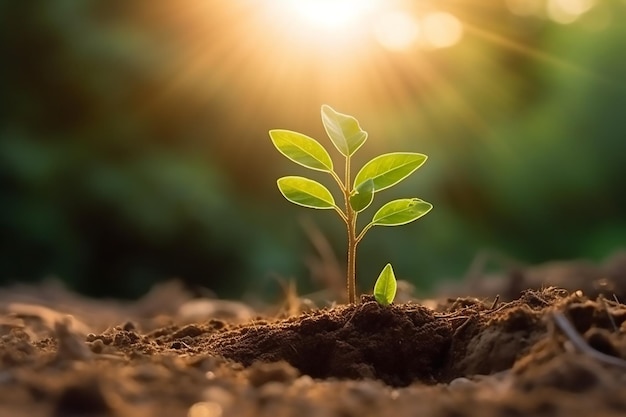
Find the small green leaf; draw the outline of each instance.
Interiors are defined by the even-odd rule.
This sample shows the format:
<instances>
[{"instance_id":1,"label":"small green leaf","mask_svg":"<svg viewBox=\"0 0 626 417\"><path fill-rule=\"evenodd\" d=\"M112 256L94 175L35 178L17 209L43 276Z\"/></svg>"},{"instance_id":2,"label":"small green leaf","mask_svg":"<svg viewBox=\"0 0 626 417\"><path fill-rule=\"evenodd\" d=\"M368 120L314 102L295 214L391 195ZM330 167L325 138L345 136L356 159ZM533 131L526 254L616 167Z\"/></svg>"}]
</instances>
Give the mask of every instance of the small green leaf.
<instances>
[{"instance_id":1,"label":"small green leaf","mask_svg":"<svg viewBox=\"0 0 626 417\"><path fill-rule=\"evenodd\" d=\"M371 178L374 182L374 193L393 186L407 177L421 166L426 161L427 156L419 153L397 152L395 153L383 154L366 163L356 176L354 182L356 189L362 183Z\"/></svg>"},{"instance_id":2,"label":"small green leaf","mask_svg":"<svg viewBox=\"0 0 626 417\"><path fill-rule=\"evenodd\" d=\"M328 135L335 146L342 155L348 157L355 153L367 139L367 133L361 129L358 122L354 117L337 112L328 105L323 105L321 109L322 121Z\"/></svg>"},{"instance_id":3,"label":"small green leaf","mask_svg":"<svg viewBox=\"0 0 626 417\"><path fill-rule=\"evenodd\" d=\"M350 204L353 210L360 212L366 209L372 203L374 196L374 182L370 179L361 184L356 190L354 194L350 196Z\"/></svg>"},{"instance_id":4,"label":"small green leaf","mask_svg":"<svg viewBox=\"0 0 626 417\"><path fill-rule=\"evenodd\" d=\"M394 272L390 262L383 269L378 277L374 287L374 297L379 304L383 306L387 306L392 303L395 298L397 288L397 284Z\"/></svg>"},{"instance_id":5,"label":"small green leaf","mask_svg":"<svg viewBox=\"0 0 626 417\"><path fill-rule=\"evenodd\" d=\"M416 198L410 199L401 199L392 201L386 204L382 207L373 215L372 225L389 226L396 226L406 224L418 219L428 213L433 207L430 203L424 201Z\"/></svg>"},{"instance_id":6,"label":"small green leaf","mask_svg":"<svg viewBox=\"0 0 626 417\"><path fill-rule=\"evenodd\" d=\"M268 132L274 145L281 153L294 162L310 169L321 171L328 172L333 170L333 164L330 156L323 146L314 139L300 133L287 130L278 129Z\"/></svg>"},{"instance_id":7,"label":"small green leaf","mask_svg":"<svg viewBox=\"0 0 626 417\"><path fill-rule=\"evenodd\" d=\"M335 207L335 202L333 197L329 190L321 184L313 180L297 176L289 176L280 178L277 182L279 190L288 201L301 206L318 209L330 209Z\"/></svg>"}]
</instances>

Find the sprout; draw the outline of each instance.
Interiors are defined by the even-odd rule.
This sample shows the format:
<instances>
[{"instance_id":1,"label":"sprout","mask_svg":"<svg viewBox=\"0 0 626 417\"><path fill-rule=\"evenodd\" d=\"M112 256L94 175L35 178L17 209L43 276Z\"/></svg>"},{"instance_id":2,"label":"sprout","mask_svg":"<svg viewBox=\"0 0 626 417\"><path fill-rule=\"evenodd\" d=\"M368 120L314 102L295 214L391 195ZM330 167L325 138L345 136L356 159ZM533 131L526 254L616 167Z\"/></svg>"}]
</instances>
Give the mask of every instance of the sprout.
<instances>
[{"instance_id":1,"label":"sprout","mask_svg":"<svg viewBox=\"0 0 626 417\"><path fill-rule=\"evenodd\" d=\"M279 190L288 201L301 206L317 209L331 209L337 212L346 225L348 235L347 274L348 301L353 304L356 300L356 282L355 278L357 245L372 226L397 226L407 224L423 216L432 209L432 204L417 198L411 198L394 200L385 204L375 213L370 222L357 233L357 216L370 206L376 193L396 185L422 166L428 157L424 154L408 152L398 152L385 154L375 157L361 168L352 182L351 171L351 157L364 143L368 136L354 117L337 112L328 105L323 105L321 109L322 122L329 137L336 149L345 157L344 176L343 181L335 171L332 159L326 149L316 140L298 132L281 129L271 130L269 134L274 146L286 157L296 163L310 169L328 173L338 185L343 196L344 204L342 208L337 205L331 192L323 185L316 181L300 176L286 176L277 180ZM396 286L395 279L391 265L387 264L379 277L374 291L376 299L382 305L389 305L395 296Z\"/></svg>"},{"instance_id":2,"label":"sprout","mask_svg":"<svg viewBox=\"0 0 626 417\"><path fill-rule=\"evenodd\" d=\"M392 303L395 297L397 289L397 284L394 272L390 263L388 263L381 272L374 286L374 296L376 301L382 306L386 306Z\"/></svg>"}]
</instances>

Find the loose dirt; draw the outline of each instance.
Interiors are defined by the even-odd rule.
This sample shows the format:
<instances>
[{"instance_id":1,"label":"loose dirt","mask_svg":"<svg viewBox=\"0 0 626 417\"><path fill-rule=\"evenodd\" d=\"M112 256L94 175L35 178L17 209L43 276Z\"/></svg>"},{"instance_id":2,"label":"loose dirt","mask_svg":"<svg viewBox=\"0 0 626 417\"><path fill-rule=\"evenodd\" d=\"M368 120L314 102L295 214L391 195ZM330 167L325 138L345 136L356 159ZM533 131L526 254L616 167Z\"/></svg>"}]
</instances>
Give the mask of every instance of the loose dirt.
<instances>
[{"instance_id":1,"label":"loose dirt","mask_svg":"<svg viewBox=\"0 0 626 417\"><path fill-rule=\"evenodd\" d=\"M317 309L282 318L263 316L244 304L193 298L172 283L133 303L88 300L53 286L7 288L0 292L0 417L68 416L167 417L278 416L354 416L377 415L412 416L626 416L626 306L618 301L625 295L596 291L591 299L576 288L528 288L511 299L465 297L405 303L382 308L367 295L357 304ZM610 276L610 289L625 288L626 274Z\"/></svg>"}]
</instances>

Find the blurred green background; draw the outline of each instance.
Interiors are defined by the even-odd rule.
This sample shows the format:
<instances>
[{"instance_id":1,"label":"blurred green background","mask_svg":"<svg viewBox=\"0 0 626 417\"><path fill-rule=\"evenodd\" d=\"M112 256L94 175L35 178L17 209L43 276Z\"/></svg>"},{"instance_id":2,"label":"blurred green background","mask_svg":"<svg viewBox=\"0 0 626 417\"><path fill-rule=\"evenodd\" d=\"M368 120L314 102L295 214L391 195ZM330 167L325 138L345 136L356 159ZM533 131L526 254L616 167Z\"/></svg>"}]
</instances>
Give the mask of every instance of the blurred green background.
<instances>
[{"instance_id":1,"label":"blurred green background","mask_svg":"<svg viewBox=\"0 0 626 417\"><path fill-rule=\"evenodd\" d=\"M379 153L402 150L427 153L430 161L403 184L380 195L364 218L389 199L417 196L433 203L436 209L418 222L399 228L374 228L359 247L358 272L361 288L367 291L385 262L393 262L397 275L428 290L436 280L462 276L479 250L493 249L525 262L578 257L600 259L626 242L626 54L626 2L622 0L490 0L419 2L369 2L366 11L353 10L337 27L304 19L316 16L283 1L209 0L147 1L110 0L0 1L0 282L36 281L52 275L62 278L74 289L90 295L132 297L144 294L153 283L174 277L209 288L225 298L254 293L270 297L280 288L276 278L295 279L303 292L317 289L304 259L315 251L301 224L304 217L315 224L344 263L345 231L335 213L307 210L288 204L274 186L278 176L311 174L282 157L272 146L266 131L275 127L301 131L329 146L318 112L323 102L358 118L370 137L355 159L358 166Z\"/></svg>"}]
</instances>

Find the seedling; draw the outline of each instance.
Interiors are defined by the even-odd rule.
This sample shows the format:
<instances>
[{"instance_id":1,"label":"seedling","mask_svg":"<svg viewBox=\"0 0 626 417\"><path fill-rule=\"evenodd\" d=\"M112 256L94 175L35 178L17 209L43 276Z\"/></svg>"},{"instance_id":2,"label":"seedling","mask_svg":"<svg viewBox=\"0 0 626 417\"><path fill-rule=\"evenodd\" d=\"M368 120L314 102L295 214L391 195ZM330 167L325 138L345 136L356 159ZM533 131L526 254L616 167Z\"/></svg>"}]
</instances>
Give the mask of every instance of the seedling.
<instances>
[{"instance_id":1,"label":"seedling","mask_svg":"<svg viewBox=\"0 0 626 417\"><path fill-rule=\"evenodd\" d=\"M385 154L375 157L363 166L352 181L351 172L351 158L367 139L368 134L360 128L359 123L354 117L337 112L328 105L323 105L321 109L322 122L329 137L336 149L345 157L344 176L343 181L335 171L333 162L328 152L318 141L301 133L281 129L271 130L269 134L274 145L284 156L296 163L310 169L328 173L340 187L344 202L343 210L336 204L333 195L325 186L316 181L300 176L288 176L279 178L277 182L279 190L288 201L301 206L317 209L334 209L346 225L348 234L347 279L348 298L350 303L356 303L356 282L355 275L357 246L369 229L375 226L397 226L409 223L423 216L432 209L432 204L417 198L397 199L384 204L373 216L371 221L357 233L357 216L370 206L376 193L396 185L424 164L427 158L423 153L399 152ZM380 297L375 298L382 304L390 304L395 296L395 277L392 292L389 277L393 278L393 271L389 263L382 271L378 281L385 281L379 288Z\"/></svg>"},{"instance_id":2,"label":"seedling","mask_svg":"<svg viewBox=\"0 0 626 417\"><path fill-rule=\"evenodd\" d=\"M374 296L376 301L383 306L386 306L392 303L395 298L397 287L397 283L393 269L390 263L388 263L381 272L374 286Z\"/></svg>"}]
</instances>

